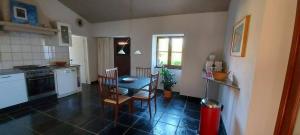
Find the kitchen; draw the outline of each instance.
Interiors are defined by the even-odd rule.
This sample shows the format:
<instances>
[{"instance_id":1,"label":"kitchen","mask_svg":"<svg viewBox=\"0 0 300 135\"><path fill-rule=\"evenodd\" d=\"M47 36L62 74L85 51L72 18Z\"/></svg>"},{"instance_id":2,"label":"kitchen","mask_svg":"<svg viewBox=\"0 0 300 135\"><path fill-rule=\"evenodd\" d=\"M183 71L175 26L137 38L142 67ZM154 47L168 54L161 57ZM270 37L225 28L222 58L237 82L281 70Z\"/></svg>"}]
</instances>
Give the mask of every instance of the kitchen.
<instances>
[{"instance_id":1,"label":"kitchen","mask_svg":"<svg viewBox=\"0 0 300 135\"><path fill-rule=\"evenodd\" d=\"M2 18L0 24L1 29L0 36L0 58L1 62L0 67L0 91L7 94L1 94L0 109L10 109L20 104L26 105L52 97L58 98L70 95L81 91L80 74L80 65L70 65L69 48L72 44L72 34L70 25L56 21L54 22L50 21L47 16L43 15L39 7L32 6L36 4L33 0L31 4L18 3L14 1L9 4L10 1L1 1L1 16ZM32 23L39 23L32 25L13 22L15 18L18 22L23 18L40 18L35 20L28 20ZM10 18L10 13L15 11L14 10L10 11L9 5L15 5L16 12L14 18ZM30 8L34 7L33 13L28 12L25 16L22 13L22 9Z\"/></svg>"}]
</instances>

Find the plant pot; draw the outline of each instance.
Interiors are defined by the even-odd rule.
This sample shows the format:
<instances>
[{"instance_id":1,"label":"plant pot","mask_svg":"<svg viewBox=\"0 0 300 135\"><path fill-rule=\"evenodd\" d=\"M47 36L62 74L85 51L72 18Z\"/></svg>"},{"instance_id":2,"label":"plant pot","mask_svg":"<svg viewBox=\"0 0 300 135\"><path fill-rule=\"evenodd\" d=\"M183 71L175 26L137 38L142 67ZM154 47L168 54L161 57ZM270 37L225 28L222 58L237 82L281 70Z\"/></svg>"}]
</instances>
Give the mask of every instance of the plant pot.
<instances>
[{"instance_id":1,"label":"plant pot","mask_svg":"<svg viewBox=\"0 0 300 135\"><path fill-rule=\"evenodd\" d=\"M164 98L167 99L171 99L172 97L172 91L168 90L164 90Z\"/></svg>"}]
</instances>

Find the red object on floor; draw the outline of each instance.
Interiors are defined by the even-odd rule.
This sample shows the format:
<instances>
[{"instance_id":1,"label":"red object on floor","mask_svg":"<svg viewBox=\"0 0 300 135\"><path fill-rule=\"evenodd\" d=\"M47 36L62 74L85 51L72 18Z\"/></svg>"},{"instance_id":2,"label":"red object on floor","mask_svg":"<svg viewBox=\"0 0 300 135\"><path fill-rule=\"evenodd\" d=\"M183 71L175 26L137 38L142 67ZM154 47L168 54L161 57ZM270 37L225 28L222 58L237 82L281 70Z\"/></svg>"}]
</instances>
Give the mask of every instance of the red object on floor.
<instances>
[{"instance_id":1,"label":"red object on floor","mask_svg":"<svg viewBox=\"0 0 300 135\"><path fill-rule=\"evenodd\" d=\"M208 106L202 105L201 110L201 114L200 128L199 134L202 135L218 135L219 128L220 122L220 120L221 108L209 108Z\"/></svg>"}]
</instances>

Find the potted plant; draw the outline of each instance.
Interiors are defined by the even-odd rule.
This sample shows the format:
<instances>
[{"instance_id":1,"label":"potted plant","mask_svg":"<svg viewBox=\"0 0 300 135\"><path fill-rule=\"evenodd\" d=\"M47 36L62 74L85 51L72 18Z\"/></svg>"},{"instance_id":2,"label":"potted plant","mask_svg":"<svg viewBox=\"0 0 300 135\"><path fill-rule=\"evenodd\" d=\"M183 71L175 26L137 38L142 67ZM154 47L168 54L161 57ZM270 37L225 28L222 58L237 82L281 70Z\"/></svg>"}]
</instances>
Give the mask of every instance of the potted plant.
<instances>
[{"instance_id":1,"label":"potted plant","mask_svg":"<svg viewBox=\"0 0 300 135\"><path fill-rule=\"evenodd\" d=\"M174 74L170 72L167 68L163 66L161 70L162 81L160 82L163 84L164 90L164 95L165 99L170 99L172 96L172 87L177 83L175 79Z\"/></svg>"}]
</instances>

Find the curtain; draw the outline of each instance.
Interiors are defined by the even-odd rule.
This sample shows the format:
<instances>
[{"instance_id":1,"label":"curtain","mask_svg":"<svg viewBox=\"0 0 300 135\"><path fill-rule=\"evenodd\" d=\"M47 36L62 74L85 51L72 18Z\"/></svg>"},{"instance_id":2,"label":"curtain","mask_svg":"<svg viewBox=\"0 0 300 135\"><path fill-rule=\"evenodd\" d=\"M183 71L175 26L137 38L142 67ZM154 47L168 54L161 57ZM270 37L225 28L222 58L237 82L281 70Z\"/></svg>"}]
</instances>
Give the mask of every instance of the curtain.
<instances>
[{"instance_id":1,"label":"curtain","mask_svg":"<svg viewBox=\"0 0 300 135\"><path fill-rule=\"evenodd\" d=\"M109 68L113 68L114 66L114 42L113 38L97 38L98 57L98 73L99 75L103 75L105 74L105 70Z\"/></svg>"}]
</instances>

